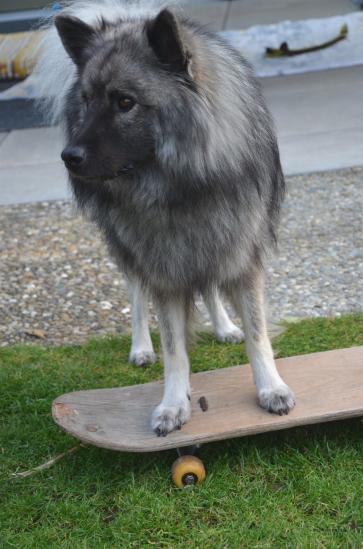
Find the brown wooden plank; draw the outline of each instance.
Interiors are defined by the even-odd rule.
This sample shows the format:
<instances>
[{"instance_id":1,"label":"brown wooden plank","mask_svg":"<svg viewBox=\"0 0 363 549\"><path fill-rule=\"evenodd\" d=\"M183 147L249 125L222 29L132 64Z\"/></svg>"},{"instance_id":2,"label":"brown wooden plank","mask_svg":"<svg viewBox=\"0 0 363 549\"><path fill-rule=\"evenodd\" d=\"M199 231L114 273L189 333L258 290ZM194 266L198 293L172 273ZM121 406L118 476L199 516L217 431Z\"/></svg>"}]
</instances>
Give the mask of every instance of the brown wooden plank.
<instances>
[{"instance_id":1,"label":"brown wooden plank","mask_svg":"<svg viewBox=\"0 0 363 549\"><path fill-rule=\"evenodd\" d=\"M85 442L98 446L121 451L148 452L253 434L363 415L363 347L349 348L276 360L278 368L283 378L295 392L297 403L293 411L287 416L276 416L261 409L258 405L249 365L240 366L194 374L191 378L193 415L191 421L180 430L160 439L150 429L150 416L153 409L160 401L162 393L162 382L127 387L74 392L63 395L53 402L53 417L57 424L66 431ZM207 399L208 410L203 412L197 401L203 396Z\"/></svg>"}]
</instances>

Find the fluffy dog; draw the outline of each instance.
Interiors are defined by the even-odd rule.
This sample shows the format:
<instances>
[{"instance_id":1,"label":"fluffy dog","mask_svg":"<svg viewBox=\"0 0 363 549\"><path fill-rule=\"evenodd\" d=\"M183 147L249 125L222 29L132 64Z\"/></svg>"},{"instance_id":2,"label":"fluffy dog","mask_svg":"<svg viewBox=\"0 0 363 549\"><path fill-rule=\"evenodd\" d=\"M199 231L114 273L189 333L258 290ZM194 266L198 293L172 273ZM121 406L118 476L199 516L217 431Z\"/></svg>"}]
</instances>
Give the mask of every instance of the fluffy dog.
<instances>
[{"instance_id":1,"label":"fluffy dog","mask_svg":"<svg viewBox=\"0 0 363 549\"><path fill-rule=\"evenodd\" d=\"M151 418L152 427L158 435L165 435L187 422L191 414L188 355L186 348L187 324L196 294L201 294L208 306L217 331L219 325L228 337L236 328L229 320L219 300L218 291L224 292L242 318L247 348L260 405L271 413L286 414L294 405L294 395L278 374L266 329L263 292L266 259L275 245L280 206L284 195L284 182L273 125L258 84L249 65L240 54L218 37L191 21L158 4L106 0L74 2L66 5L49 26L39 67L45 94L51 96L45 105L53 119L64 122L66 145L62 153L77 203L102 231L113 257L129 281L132 292L134 319L132 359L137 363L154 359L147 323L147 295L151 295L158 312L165 370L164 396Z\"/></svg>"}]
</instances>

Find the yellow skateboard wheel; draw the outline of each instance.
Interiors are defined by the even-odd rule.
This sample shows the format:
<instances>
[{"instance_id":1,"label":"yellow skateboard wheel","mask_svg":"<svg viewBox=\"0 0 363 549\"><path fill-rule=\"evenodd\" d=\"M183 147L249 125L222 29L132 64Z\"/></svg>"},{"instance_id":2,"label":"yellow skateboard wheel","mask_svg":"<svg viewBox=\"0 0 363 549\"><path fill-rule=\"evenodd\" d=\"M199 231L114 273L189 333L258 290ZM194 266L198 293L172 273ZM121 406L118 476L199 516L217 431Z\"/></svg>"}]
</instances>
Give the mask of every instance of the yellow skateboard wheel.
<instances>
[{"instance_id":1,"label":"yellow skateboard wheel","mask_svg":"<svg viewBox=\"0 0 363 549\"><path fill-rule=\"evenodd\" d=\"M205 469L203 463L200 459L195 456L189 455L183 455L176 460L173 464L172 469L172 479L174 483L178 488L182 488L186 486L200 484L204 481L206 474Z\"/></svg>"}]
</instances>

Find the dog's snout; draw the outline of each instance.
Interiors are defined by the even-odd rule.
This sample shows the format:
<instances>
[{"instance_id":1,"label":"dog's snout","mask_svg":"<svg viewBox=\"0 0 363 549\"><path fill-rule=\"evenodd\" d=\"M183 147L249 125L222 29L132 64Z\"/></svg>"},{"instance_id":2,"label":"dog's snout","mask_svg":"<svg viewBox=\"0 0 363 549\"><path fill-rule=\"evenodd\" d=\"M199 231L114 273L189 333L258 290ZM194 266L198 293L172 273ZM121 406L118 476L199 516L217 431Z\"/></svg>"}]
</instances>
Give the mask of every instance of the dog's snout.
<instances>
[{"instance_id":1,"label":"dog's snout","mask_svg":"<svg viewBox=\"0 0 363 549\"><path fill-rule=\"evenodd\" d=\"M79 167L85 161L86 157L86 152L84 148L80 146L69 146L64 149L61 154L61 157L67 166L72 167Z\"/></svg>"}]
</instances>

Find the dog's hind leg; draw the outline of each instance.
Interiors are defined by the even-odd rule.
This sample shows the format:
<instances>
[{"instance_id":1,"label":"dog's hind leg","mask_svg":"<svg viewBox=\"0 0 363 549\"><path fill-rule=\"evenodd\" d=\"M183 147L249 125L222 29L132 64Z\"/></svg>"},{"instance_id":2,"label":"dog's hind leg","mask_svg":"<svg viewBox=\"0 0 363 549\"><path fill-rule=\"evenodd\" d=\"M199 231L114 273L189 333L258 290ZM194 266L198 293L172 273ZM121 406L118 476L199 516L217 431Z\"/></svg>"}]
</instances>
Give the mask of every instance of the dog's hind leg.
<instances>
[{"instance_id":1,"label":"dog's hind leg","mask_svg":"<svg viewBox=\"0 0 363 549\"><path fill-rule=\"evenodd\" d=\"M189 376L189 361L186 346L186 331L187 309L183 299L163 300L165 299L155 300L157 306L164 363L164 392L162 401L153 412L151 421L152 427L158 436L164 436L175 429L179 429L190 418L191 410Z\"/></svg>"},{"instance_id":2,"label":"dog's hind leg","mask_svg":"<svg viewBox=\"0 0 363 549\"><path fill-rule=\"evenodd\" d=\"M229 317L224 307L216 287L202 294L212 322L215 335L218 341L229 343L238 343L244 340L244 335L241 329L234 324Z\"/></svg>"},{"instance_id":3,"label":"dog's hind leg","mask_svg":"<svg viewBox=\"0 0 363 549\"><path fill-rule=\"evenodd\" d=\"M230 292L232 301L237 310L242 316L247 352L253 372L254 381L256 386L260 405L271 413L286 414L294 407L295 401L294 394L281 378L277 370L274 359L273 352L267 333L264 305L264 292L263 273L257 268L244 277L241 282L234 285Z\"/></svg>"},{"instance_id":4,"label":"dog's hind leg","mask_svg":"<svg viewBox=\"0 0 363 549\"><path fill-rule=\"evenodd\" d=\"M149 330L148 321L149 313L148 294L139 281L135 278L128 278L128 287L130 296L132 313L132 341L131 350L129 356L129 362L139 366L143 366L156 362L157 356L154 352Z\"/></svg>"}]
</instances>

